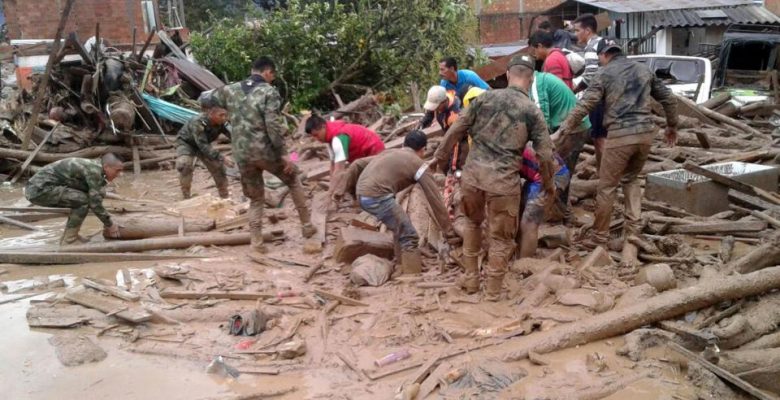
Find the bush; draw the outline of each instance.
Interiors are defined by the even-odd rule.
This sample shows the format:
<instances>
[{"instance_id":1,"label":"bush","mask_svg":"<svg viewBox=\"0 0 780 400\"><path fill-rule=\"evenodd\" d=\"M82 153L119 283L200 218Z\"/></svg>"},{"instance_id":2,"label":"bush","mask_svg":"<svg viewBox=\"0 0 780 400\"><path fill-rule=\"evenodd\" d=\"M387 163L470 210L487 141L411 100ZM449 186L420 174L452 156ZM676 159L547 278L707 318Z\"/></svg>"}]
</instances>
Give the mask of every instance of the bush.
<instances>
[{"instance_id":1,"label":"bush","mask_svg":"<svg viewBox=\"0 0 780 400\"><path fill-rule=\"evenodd\" d=\"M438 61L442 56L454 56L467 66L467 46L463 38L475 25L475 18L465 2L458 0L393 0L333 2L290 0L286 8L278 8L242 21L224 19L211 23L211 31L206 35L195 32L192 37L192 47L197 60L221 77L226 76L233 81L242 79L247 75L252 60L260 55L269 55L276 61L282 88L295 109L332 106L331 90L335 89L348 101L365 87L380 91L396 91L416 80L423 91L437 79Z\"/></svg>"}]
</instances>

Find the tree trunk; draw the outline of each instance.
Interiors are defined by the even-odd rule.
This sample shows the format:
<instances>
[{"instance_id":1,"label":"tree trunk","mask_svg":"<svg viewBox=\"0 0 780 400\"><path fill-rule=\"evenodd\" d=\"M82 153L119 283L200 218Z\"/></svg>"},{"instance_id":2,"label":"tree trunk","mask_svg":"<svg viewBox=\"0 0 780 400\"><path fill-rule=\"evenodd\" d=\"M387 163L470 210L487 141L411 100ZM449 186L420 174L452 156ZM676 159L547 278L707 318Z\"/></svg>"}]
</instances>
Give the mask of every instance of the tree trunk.
<instances>
[{"instance_id":1,"label":"tree trunk","mask_svg":"<svg viewBox=\"0 0 780 400\"><path fill-rule=\"evenodd\" d=\"M117 222L120 226L120 235L119 239L125 240L142 239L161 236L175 235L179 232L180 218L169 216L151 216L146 215L124 218L116 218ZM184 232L206 232L215 229L216 225L214 220L210 219L184 219Z\"/></svg>"}]
</instances>

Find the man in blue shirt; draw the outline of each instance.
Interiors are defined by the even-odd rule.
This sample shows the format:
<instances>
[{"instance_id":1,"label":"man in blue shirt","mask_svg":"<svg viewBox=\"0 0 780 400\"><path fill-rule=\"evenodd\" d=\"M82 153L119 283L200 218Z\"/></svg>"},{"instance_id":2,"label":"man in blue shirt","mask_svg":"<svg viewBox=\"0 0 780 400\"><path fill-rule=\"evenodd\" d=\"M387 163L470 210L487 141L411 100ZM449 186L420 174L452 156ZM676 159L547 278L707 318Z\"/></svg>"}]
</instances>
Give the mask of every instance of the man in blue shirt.
<instances>
[{"instance_id":1,"label":"man in blue shirt","mask_svg":"<svg viewBox=\"0 0 780 400\"><path fill-rule=\"evenodd\" d=\"M487 90L491 87L473 71L465 69L459 70L455 58L448 57L441 60L439 66L439 73L442 79L440 83L446 90L454 90L457 96L462 100L469 89L476 87Z\"/></svg>"}]
</instances>

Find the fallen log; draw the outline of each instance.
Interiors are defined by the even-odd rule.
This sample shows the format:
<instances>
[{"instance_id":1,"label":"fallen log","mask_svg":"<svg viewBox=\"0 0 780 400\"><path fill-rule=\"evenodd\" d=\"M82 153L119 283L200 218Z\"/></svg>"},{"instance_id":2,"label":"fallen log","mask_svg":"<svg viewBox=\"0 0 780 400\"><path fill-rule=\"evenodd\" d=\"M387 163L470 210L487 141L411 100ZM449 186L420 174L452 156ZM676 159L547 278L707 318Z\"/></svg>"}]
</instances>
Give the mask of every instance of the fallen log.
<instances>
[{"instance_id":1,"label":"fallen log","mask_svg":"<svg viewBox=\"0 0 780 400\"><path fill-rule=\"evenodd\" d=\"M642 302L616 309L569 324L557 326L541 334L533 334L500 346L502 351L506 353L505 360L514 361L526 358L530 351L542 354L611 337L629 332L642 326L674 318L685 313L711 306L727 300L733 300L760 294L780 287L780 267L773 267L749 274L710 281L686 288L668 291Z\"/></svg>"},{"instance_id":2,"label":"fallen log","mask_svg":"<svg viewBox=\"0 0 780 400\"><path fill-rule=\"evenodd\" d=\"M719 222L707 223L707 222L682 225L674 225L669 228L668 233L691 234L715 234L713 233L726 234L744 232L760 232L767 228L767 221L734 221L732 222Z\"/></svg>"},{"instance_id":3,"label":"fallen log","mask_svg":"<svg viewBox=\"0 0 780 400\"><path fill-rule=\"evenodd\" d=\"M689 107L696 110L707 117L713 120L736 128L742 131L756 135L763 136L761 132L753 128L746 124L709 109L698 105L692 101L682 96L677 96L678 102L683 103Z\"/></svg>"},{"instance_id":4,"label":"fallen log","mask_svg":"<svg viewBox=\"0 0 780 400\"><path fill-rule=\"evenodd\" d=\"M708 109L713 110L717 108L731 99L731 94L726 92L715 96L700 104L700 106Z\"/></svg>"},{"instance_id":5,"label":"fallen log","mask_svg":"<svg viewBox=\"0 0 780 400\"><path fill-rule=\"evenodd\" d=\"M0 223L11 225L25 229L34 231L38 231L41 229L36 227L5 216L0 215Z\"/></svg>"},{"instance_id":6,"label":"fallen log","mask_svg":"<svg viewBox=\"0 0 780 400\"><path fill-rule=\"evenodd\" d=\"M5 214L2 216L13 219L17 221L28 223L29 222L35 222L48 219L65 217L66 215L59 213L22 213L18 214Z\"/></svg>"},{"instance_id":7,"label":"fallen log","mask_svg":"<svg viewBox=\"0 0 780 400\"><path fill-rule=\"evenodd\" d=\"M215 299L244 300L253 300L273 298L277 297L277 294L272 293L250 292L238 292L216 291L190 291L166 289L160 292L161 298L182 299L188 299L195 300L207 297Z\"/></svg>"},{"instance_id":8,"label":"fallen log","mask_svg":"<svg viewBox=\"0 0 780 400\"><path fill-rule=\"evenodd\" d=\"M699 128L694 130L678 132L678 137L677 146L702 148L707 149L734 149L751 150L759 148L761 144L740 139L721 137L713 135L710 131ZM706 142L703 144L701 136L706 136Z\"/></svg>"},{"instance_id":9,"label":"fallen log","mask_svg":"<svg viewBox=\"0 0 780 400\"><path fill-rule=\"evenodd\" d=\"M767 243L765 243L739 258L726 265L726 271L735 271L744 274L759 270L763 268L780 264L780 232L776 232L769 239Z\"/></svg>"},{"instance_id":10,"label":"fallen log","mask_svg":"<svg viewBox=\"0 0 780 400\"><path fill-rule=\"evenodd\" d=\"M120 227L119 232L119 239L124 240L141 239L178 234L181 219L176 217L168 216L151 216L145 215L141 216L128 218L116 218ZM212 219L184 219L184 232L207 232L215 229L217 223Z\"/></svg>"},{"instance_id":11,"label":"fallen log","mask_svg":"<svg viewBox=\"0 0 780 400\"><path fill-rule=\"evenodd\" d=\"M133 252L169 249L179 249L186 248L197 245L206 246L214 245L219 246L236 246L250 244L250 233L246 233L226 234L213 233L211 234L187 236L183 237L165 237L127 241L118 241L90 244L69 246L57 249L47 248L25 249L31 251L37 250L46 252L71 253L85 252L88 253L110 253ZM263 238L269 242L283 238L284 236L278 236L271 233L266 233Z\"/></svg>"},{"instance_id":12,"label":"fallen log","mask_svg":"<svg viewBox=\"0 0 780 400\"><path fill-rule=\"evenodd\" d=\"M33 159L34 162L49 163L72 157L83 158L97 158L102 156L107 153L112 153L121 157L132 157L132 148L117 146L95 146L68 153L50 153L40 152L35 155ZM10 149L6 148L0 148L0 158L10 158L20 160L25 160L30 156L31 152L23 150ZM157 158L158 154L146 151L139 151L141 158Z\"/></svg>"},{"instance_id":13,"label":"fallen log","mask_svg":"<svg viewBox=\"0 0 780 400\"><path fill-rule=\"evenodd\" d=\"M43 147L60 125L58 121L53 128L49 131L43 139L30 154L25 160L18 171L11 180L12 184L16 183L18 179L22 176L24 172L29 166L33 159L40 151Z\"/></svg>"},{"instance_id":14,"label":"fallen log","mask_svg":"<svg viewBox=\"0 0 780 400\"><path fill-rule=\"evenodd\" d=\"M747 208L770 211L776 214L780 215L780 206L771 203L761 199L761 198L742 193L731 188L728 193L728 197L730 201Z\"/></svg>"},{"instance_id":15,"label":"fallen log","mask_svg":"<svg viewBox=\"0 0 780 400\"><path fill-rule=\"evenodd\" d=\"M42 265L64 265L68 264L105 263L136 261L150 261L167 260L187 258L206 258L201 256L150 254L122 253L88 253L84 252L64 253L32 251L34 252L0 252L0 263L13 264Z\"/></svg>"}]
</instances>

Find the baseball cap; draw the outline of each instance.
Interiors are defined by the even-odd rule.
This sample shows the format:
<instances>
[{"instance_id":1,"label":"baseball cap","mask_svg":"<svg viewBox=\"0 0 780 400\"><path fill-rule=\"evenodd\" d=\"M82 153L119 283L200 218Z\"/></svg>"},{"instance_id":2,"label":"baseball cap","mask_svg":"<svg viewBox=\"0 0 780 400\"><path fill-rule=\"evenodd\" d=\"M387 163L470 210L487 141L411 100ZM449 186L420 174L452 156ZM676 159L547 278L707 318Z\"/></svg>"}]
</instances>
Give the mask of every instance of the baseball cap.
<instances>
[{"instance_id":1,"label":"baseball cap","mask_svg":"<svg viewBox=\"0 0 780 400\"><path fill-rule=\"evenodd\" d=\"M215 90L211 90L202 92L198 98L199 103L202 108L207 109L217 106L217 102L213 95Z\"/></svg>"},{"instance_id":2,"label":"baseball cap","mask_svg":"<svg viewBox=\"0 0 780 400\"><path fill-rule=\"evenodd\" d=\"M520 55L516 55L512 57L507 66L507 70L508 69L514 66L519 65L526 67L532 70L534 70L536 66L536 61L534 57L530 55L526 54L522 54Z\"/></svg>"},{"instance_id":3,"label":"baseball cap","mask_svg":"<svg viewBox=\"0 0 780 400\"><path fill-rule=\"evenodd\" d=\"M428 111L432 111L436 110L441 103L447 100L447 96L446 89L442 86L437 85L431 87L428 92L426 101L424 105L424 109Z\"/></svg>"},{"instance_id":4,"label":"baseball cap","mask_svg":"<svg viewBox=\"0 0 780 400\"><path fill-rule=\"evenodd\" d=\"M622 48L615 42L611 40L605 40L601 42L600 43L597 50L597 54L603 54L611 50L623 51L622 50Z\"/></svg>"}]
</instances>

